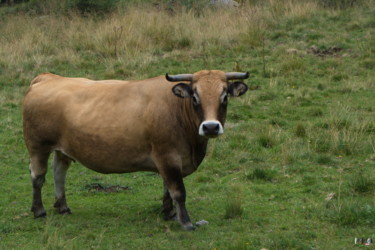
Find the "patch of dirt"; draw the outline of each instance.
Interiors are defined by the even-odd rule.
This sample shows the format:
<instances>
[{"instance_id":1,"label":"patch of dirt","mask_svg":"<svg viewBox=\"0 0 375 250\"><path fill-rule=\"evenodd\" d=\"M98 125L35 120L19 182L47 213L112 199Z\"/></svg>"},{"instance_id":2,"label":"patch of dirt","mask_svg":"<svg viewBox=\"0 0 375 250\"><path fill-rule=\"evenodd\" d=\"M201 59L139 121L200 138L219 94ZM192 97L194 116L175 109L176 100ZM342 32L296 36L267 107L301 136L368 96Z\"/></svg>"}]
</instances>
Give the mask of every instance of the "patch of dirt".
<instances>
[{"instance_id":1,"label":"patch of dirt","mask_svg":"<svg viewBox=\"0 0 375 250\"><path fill-rule=\"evenodd\" d=\"M99 183L92 183L94 184L89 184L85 186L85 189L87 189L91 191L98 191L111 193L112 192L119 192L125 190L130 190L131 188L127 186L113 185L103 185Z\"/></svg>"},{"instance_id":2,"label":"patch of dirt","mask_svg":"<svg viewBox=\"0 0 375 250\"><path fill-rule=\"evenodd\" d=\"M339 54L343 49L343 48L335 46L329 47L330 48L319 49L317 46L313 45L307 51L307 53L316 55L317 56L323 57L330 56L339 56Z\"/></svg>"}]
</instances>

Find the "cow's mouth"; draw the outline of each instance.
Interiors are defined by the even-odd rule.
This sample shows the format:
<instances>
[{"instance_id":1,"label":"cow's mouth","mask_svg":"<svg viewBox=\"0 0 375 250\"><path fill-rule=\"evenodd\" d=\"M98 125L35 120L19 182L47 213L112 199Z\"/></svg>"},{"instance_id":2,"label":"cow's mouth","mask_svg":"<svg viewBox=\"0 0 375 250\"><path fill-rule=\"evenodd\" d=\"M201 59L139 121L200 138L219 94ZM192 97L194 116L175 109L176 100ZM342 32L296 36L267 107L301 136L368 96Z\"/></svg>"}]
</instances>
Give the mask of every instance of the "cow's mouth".
<instances>
[{"instance_id":1,"label":"cow's mouth","mask_svg":"<svg viewBox=\"0 0 375 250\"><path fill-rule=\"evenodd\" d=\"M217 135L204 135L204 137L206 137L208 139L213 139L219 137L219 134L215 134Z\"/></svg>"}]
</instances>

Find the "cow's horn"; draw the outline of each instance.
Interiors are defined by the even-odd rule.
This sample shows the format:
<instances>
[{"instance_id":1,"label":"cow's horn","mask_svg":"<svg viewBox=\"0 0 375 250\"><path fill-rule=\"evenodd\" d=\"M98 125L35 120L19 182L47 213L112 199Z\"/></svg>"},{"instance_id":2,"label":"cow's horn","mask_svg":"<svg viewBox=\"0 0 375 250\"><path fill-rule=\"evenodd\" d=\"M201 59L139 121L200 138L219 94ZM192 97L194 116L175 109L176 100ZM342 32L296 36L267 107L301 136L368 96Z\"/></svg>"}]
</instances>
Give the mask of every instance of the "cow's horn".
<instances>
[{"instance_id":1,"label":"cow's horn","mask_svg":"<svg viewBox=\"0 0 375 250\"><path fill-rule=\"evenodd\" d=\"M227 80L246 79L249 77L249 72L244 73L240 72L227 72L229 73L225 73L225 74L227 78Z\"/></svg>"},{"instance_id":2,"label":"cow's horn","mask_svg":"<svg viewBox=\"0 0 375 250\"><path fill-rule=\"evenodd\" d=\"M193 75L191 74L184 74L172 75L168 75L168 73L166 73L166 78L167 80L172 82L183 81L192 81L193 77Z\"/></svg>"}]
</instances>

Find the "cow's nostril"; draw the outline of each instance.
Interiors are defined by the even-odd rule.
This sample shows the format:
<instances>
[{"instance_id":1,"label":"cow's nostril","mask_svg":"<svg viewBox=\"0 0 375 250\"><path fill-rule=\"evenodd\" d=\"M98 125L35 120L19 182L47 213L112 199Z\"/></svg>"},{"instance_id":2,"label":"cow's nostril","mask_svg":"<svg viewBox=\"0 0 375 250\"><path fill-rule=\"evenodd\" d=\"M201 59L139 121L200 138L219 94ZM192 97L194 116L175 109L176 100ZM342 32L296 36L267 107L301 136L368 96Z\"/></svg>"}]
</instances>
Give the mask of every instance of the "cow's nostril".
<instances>
[{"instance_id":1,"label":"cow's nostril","mask_svg":"<svg viewBox=\"0 0 375 250\"><path fill-rule=\"evenodd\" d=\"M216 124L215 129L215 133L217 134L219 132L220 128L219 124Z\"/></svg>"},{"instance_id":2,"label":"cow's nostril","mask_svg":"<svg viewBox=\"0 0 375 250\"><path fill-rule=\"evenodd\" d=\"M207 125L203 125L203 129L204 133L207 133L208 131L209 130Z\"/></svg>"},{"instance_id":3,"label":"cow's nostril","mask_svg":"<svg viewBox=\"0 0 375 250\"><path fill-rule=\"evenodd\" d=\"M208 124L203 124L203 130L205 134L210 135L214 135L218 134L220 129L220 125L217 123L206 123Z\"/></svg>"}]
</instances>

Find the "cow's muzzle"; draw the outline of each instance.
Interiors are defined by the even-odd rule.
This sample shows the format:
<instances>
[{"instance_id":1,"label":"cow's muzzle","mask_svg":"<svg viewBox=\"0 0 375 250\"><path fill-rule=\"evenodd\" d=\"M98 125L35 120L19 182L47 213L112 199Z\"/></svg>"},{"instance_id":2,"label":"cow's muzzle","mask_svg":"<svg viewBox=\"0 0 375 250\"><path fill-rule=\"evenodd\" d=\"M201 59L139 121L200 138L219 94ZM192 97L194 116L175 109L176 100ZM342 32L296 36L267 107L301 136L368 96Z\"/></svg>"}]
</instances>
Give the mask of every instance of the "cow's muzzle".
<instances>
[{"instance_id":1,"label":"cow's muzzle","mask_svg":"<svg viewBox=\"0 0 375 250\"><path fill-rule=\"evenodd\" d=\"M212 120L213 121L208 121L202 122L199 128L199 135L209 137L211 138L216 137L220 135L224 132L222 124L218 121Z\"/></svg>"}]
</instances>

